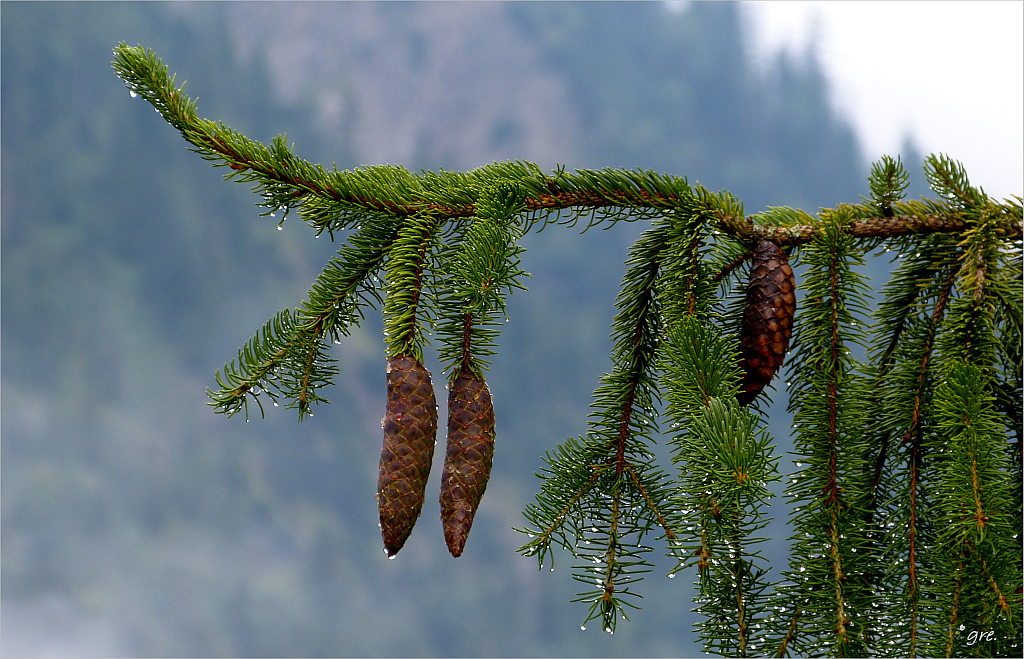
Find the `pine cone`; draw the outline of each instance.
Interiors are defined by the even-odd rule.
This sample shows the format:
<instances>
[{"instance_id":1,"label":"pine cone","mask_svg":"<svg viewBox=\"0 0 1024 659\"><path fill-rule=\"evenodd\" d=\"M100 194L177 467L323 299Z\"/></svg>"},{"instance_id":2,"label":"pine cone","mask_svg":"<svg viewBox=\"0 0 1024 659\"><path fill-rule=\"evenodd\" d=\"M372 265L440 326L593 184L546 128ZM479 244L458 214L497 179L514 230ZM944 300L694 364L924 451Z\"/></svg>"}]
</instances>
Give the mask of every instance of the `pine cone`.
<instances>
[{"instance_id":1,"label":"pine cone","mask_svg":"<svg viewBox=\"0 0 1024 659\"><path fill-rule=\"evenodd\" d=\"M387 370L387 402L386 415L383 421L384 439L380 462L377 497L384 545L389 557L394 556L402 547L411 533L424 503L426 485L430 472L437 432L437 407L429 373L420 363L409 357L397 356L389 358Z\"/></svg>"},{"instance_id":2,"label":"pine cone","mask_svg":"<svg viewBox=\"0 0 1024 659\"><path fill-rule=\"evenodd\" d=\"M794 275L786 256L775 243L763 239L757 246L751 260L750 279L746 294L746 303L740 336L741 350L741 361L740 366L744 373L741 390L737 397L740 405L748 405L770 383L773 376L782 365L791 337L796 304Z\"/></svg>"},{"instance_id":3,"label":"pine cone","mask_svg":"<svg viewBox=\"0 0 1024 659\"><path fill-rule=\"evenodd\" d=\"M464 370L451 385L449 394L447 450L441 480L441 516L446 544L454 558L461 555L475 515L489 478L494 450L495 420L491 397L486 383Z\"/></svg>"}]
</instances>

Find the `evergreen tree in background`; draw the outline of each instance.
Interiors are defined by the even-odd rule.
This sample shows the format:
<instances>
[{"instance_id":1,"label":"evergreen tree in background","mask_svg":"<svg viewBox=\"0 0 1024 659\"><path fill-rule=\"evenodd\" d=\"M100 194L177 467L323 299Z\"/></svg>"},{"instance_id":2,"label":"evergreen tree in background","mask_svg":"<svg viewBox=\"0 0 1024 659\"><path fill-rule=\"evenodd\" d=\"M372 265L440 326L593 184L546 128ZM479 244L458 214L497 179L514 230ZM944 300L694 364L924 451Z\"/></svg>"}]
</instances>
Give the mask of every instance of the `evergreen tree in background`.
<instances>
[{"instance_id":1,"label":"evergreen tree in background","mask_svg":"<svg viewBox=\"0 0 1024 659\"><path fill-rule=\"evenodd\" d=\"M299 306L274 315L219 374L211 405L229 415L282 402L306 419L339 371L327 348L351 332L371 306L383 309L388 391L378 498L386 552L395 556L417 523L439 418L423 351L435 333L449 386L449 430L441 498L446 540L453 555L461 554L486 485L495 443L494 410L484 378L511 291L524 288L519 240L552 225L606 227L622 221L650 223L629 252L613 325L612 368L595 391L588 432L549 451L539 494L527 508L522 552L547 565L559 545L572 553L589 620L611 633L627 615L658 539L681 571L696 568L701 638L707 651L724 655L1019 655L1021 651L1021 198L999 203L971 184L960 164L942 155L925 158L925 174L937 199L906 201L907 173L899 160L883 157L870 171L870 198L809 214L784 206L747 217L739 200L675 177L637 170L558 170L548 175L529 162L501 162L464 173L381 166L331 171L296 157L282 136L267 146L203 118L152 51L119 45L114 66L132 93L151 103L200 155L258 191L266 215L297 213L318 234L347 239ZM772 575L758 549L778 460L756 398L784 360L797 469L786 490L794 505L789 569ZM895 252L899 264L874 317L867 318L869 291L858 269L871 252ZM662 467L651 449L663 430L672 449L672 471ZM796 304L791 262L805 265ZM853 359L854 345L867 347L867 360Z\"/></svg>"}]
</instances>

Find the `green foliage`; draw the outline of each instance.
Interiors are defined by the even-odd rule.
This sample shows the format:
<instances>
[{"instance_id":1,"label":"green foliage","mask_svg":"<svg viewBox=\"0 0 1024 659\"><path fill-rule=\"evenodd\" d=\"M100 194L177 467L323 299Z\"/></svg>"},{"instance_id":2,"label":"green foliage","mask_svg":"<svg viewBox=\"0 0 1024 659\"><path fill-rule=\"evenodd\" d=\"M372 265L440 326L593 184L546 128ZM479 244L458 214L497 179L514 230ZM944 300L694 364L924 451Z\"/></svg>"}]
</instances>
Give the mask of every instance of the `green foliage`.
<instances>
[{"instance_id":1,"label":"green foliage","mask_svg":"<svg viewBox=\"0 0 1024 659\"><path fill-rule=\"evenodd\" d=\"M524 211L522 193L514 184L494 185L480 199L477 205L477 217L465 231L460 244L452 253L444 269L447 274L442 300L438 330L442 345L439 351L440 359L453 381L464 368L482 379L484 369L491 364L484 358L494 354L495 340L506 313L504 295L514 289L526 290L518 279L529 274L519 269L519 254L524 250L515 243L520 232L513 220Z\"/></svg>"},{"instance_id":2,"label":"green foliage","mask_svg":"<svg viewBox=\"0 0 1024 659\"><path fill-rule=\"evenodd\" d=\"M649 536L663 540L679 571L696 565L701 638L707 651L726 655L775 654L889 655L972 651L958 624L999 631L998 653L1019 652L1021 611L1019 550L1020 500L1007 504L1020 472L1021 201L998 203L970 185L962 166L942 155L928 158L925 171L940 200L901 202L907 178L899 162L886 157L872 169L870 201L809 213L778 207L748 219L735 198L653 172L610 170L543 173L530 162L499 163L465 173L410 172L395 166L329 171L296 158L281 136L269 148L196 115L196 108L151 51L119 45L114 66L131 90L151 102L200 154L256 188L268 209L294 210L320 234L356 230L296 312L280 312L241 350L210 395L217 410L234 414L261 393L284 398L304 416L336 371L324 346L358 324L366 305L382 305L387 355L406 355L422 362L427 330L438 328L444 368L480 374L493 351L508 292L520 288L520 237L550 224L597 226L644 219L651 223L630 250L612 324L612 367L595 390L587 432L548 452L539 495L525 510L529 540L519 551L546 566L560 546L574 555L573 578L586 586L575 601L589 605L584 624L595 619L611 634L640 596L635 586L651 568ZM786 373L796 461L786 494L793 503L791 563L773 582L757 547L778 462L756 406L743 408L736 401L739 270L758 239L785 245L804 268L795 331ZM859 269L870 250L883 247L905 256L869 329L868 289ZM677 478L662 470L652 448L667 420ZM1010 425L1018 435L1016 452L1005 441ZM857 345L869 348L866 363L853 358Z\"/></svg>"},{"instance_id":3,"label":"green foliage","mask_svg":"<svg viewBox=\"0 0 1024 659\"><path fill-rule=\"evenodd\" d=\"M934 581L925 590L935 599L930 612L937 625L929 632L925 646L927 654L968 655L978 652L958 632L964 623L996 631L997 642L986 649L993 654L1011 654L1017 646L1014 604L1020 595L1012 592L1021 579L1020 555L1015 536L1020 534L1020 522L1012 503L1013 484L1007 455L1005 425L994 408L980 369L973 363L959 363L950 367L943 382L934 390L935 434L931 439L931 448L939 455L934 487L936 556Z\"/></svg>"},{"instance_id":4,"label":"green foliage","mask_svg":"<svg viewBox=\"0 0 1024 659\"><path fill-rule=\"evenodd\" d=\"M656 409L658 393L655 375L657 342L660 335L659 301L654 292L662 254L668 244L670 223L662 221L643 234L631 250L613 327L613 372L605 375L595 393L588 433L577 439L570 438L548 457L545 481L535 503L524 511L529 524L524 531L533 539L519 550L528 555L536 555L542 567L556 542L582 561L574 566L574 579L598 587L581 592L577 600L591 604L585 623L600 616L603 630L613 633L619 618L629 619L623 607L637 606L622 596L638 597L630 588L651 565L641 557L652 549L643 544L644 535L659 526L670 540L674 535L671 522L666 518L668 497L665 475L654 466L654 457L648 446L657 427Z\"/></svg>"},{"instance_id":5,"label":"green foliage","mask_svg":"<svg viewBox=\"0 0 1024 659\"><path fill-rule=\"evenodd\" d=\"M250 397L263 409L259 396L264 391L277 407L279 395L287 399L286 407L298 409L300 420L312 415L310 404L328 402L316 392L331 382L337 370L327 350L328 339L338 342L363 318L363 306L382 301L377 288L378 274L390 246L397 240L397 222L372 217L328 263L308 294L308 298L295 312L285 309L268 321L261 332L252 337L240 351L238 357L217 373L216 379L221 389L207 392L216 411L230 416L244 409L247 417ZM413 313L404 317L413 321L405 340L412 344L419 328Z\"/></svg>"},{"instance_id":6,"label":"green foliage","mask_svg":"<svg viewBox=\"0 0 1024 659\"><path fill-rule=\"evenodd\" d=\"M1015 423L1011 405L994 414L993 399L1014 387L1019 375L995 368L996 355L1018 351L1014 317L1022 296L1009 297L1008 291L1019 286L1020 239L1008 240L996 217L1019 217L1020 202L1000 206L969 184L961 165L941 155L926 159L926 173L935 191L972 220L962 234L933 234L917 240L889 239L887 248L904 260L884 290L872 338L868 418L876 421L868 434L875 459L872 500L878 514L868 518L879 526L873 539L881 550L872 580L877 591L888 596L877 598L875 632L887 653L905 652L947 656L978 653L1005 656L1019 652L1019 599L1020 561L992 559L979 553L963 530L989 534L988 521L978 519L979 484L1002 502L1015 501L1007 515L1019 529L1021 522L1020 498L1011 496L1010 483L1019 483L1020 462L1007 438L1008 425ZM1005 533L999 549L1019 555L1020 539ZM994 631L997 641L978 645L976 632ZM1002 321L995 322L995 309L1003 309ZM973 481L968 474L979 475L987 467L985 476ZM1003 523L995 513L993 530Z\"/></svg>"},{"instance_id":7,"label":"green foliage","mask_svg":"<svg viewBox=\"0 0 1024 659\"><path fill-rule=\"evenodd\" d=\"M686 455L686 467L681 467L680 488L684 493L682 511L691 511L699 535L692 552L697 558L688 562L697 566L700 593L696 609L705 619L700 625L700 635L707 651L724 656L745 656L756 655L768 650L766 630L772 623L769 618L767 562L753 546L766 539L752 535L769 523L761 511L771 495L765 484L777 478L776 460L771 457L771 439L758 426L760 421L747 410L740 408L734 399L712 398L693 421L685 443L680 443L678 455Z\"/></svg>"},{"instance_id":8,"label":"green foliage","mask_svg":"<svg viewBox=\"0 0 1024 659\"><path fill-rule=\"evenodd\" d=\"M851 345L863 342L862 319L867 309L865 282L853 267L865 263L854 239L843 230L852 219L848 209L822 212L818 238L800 251L800 260L807 266L803 282L804 300L797 317L787 375L791 380L789 403L794 415L794 442L798 473L792 478L787 493L796 506L791 521L794 535L789 569L785 574L786 615L800 614L800 635L787 642L797 654L818 654L824 649L841 656L867 654L866 626L870 623L871 610L868 586L859 576L869 571L865 517L868 487L865 459L869 454L862 431L867 418L863 398L865 391L856 377Z\"/></svg>"},{"instance_id":9,"label":"green foliage","mask_svg":"<svg viewBox=\"0 0 1024 659\"><path fill-rule=\"evenodd\" d=\"M687 525L673 546L681 559L670 575L696 565L698 572L697 610L704 618L699 632L707 650L724 656L749 656L765 652L763 627L768 624L767 563L754 546L765 539L752 535L769 522L763 515L763 506L771 496L766 484L777 479L777 458L773 458L771 440L754 414L736 404L740 373L736 363L736 345L696 317L688 317L669 335L665 353L666 360L667 418L671 420L673 460L680 470L675 502Z\"/></svg>"}]
</instances>

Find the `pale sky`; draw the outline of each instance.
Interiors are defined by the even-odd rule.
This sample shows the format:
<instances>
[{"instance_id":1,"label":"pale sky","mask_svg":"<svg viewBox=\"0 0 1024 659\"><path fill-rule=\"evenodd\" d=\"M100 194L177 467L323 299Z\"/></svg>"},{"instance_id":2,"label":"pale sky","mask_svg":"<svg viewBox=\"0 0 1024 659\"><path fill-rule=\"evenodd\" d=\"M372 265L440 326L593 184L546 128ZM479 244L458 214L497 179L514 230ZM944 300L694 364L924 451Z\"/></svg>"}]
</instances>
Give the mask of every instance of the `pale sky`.
<instances>
[{"instance_id":1,"label":"pale sky","mask_svg":"<svg viewBox=\"0 0 1024 659\"><path fill-rule=\"evenodd\" d=\"M989 195L999 198L1024 194L1024 1L985 2L977 0L966 2L858 2L747 2L743 8L749 29L754 31L756 55L762 63L782 47L799 54L816 32L820 61L832 84L835 107L848 116L858 132L865 158L871 162L884 153L895 155L909 133L921 153L942 152L963 163L973 184L982 186Z\"/></svg>"}]
</instances>

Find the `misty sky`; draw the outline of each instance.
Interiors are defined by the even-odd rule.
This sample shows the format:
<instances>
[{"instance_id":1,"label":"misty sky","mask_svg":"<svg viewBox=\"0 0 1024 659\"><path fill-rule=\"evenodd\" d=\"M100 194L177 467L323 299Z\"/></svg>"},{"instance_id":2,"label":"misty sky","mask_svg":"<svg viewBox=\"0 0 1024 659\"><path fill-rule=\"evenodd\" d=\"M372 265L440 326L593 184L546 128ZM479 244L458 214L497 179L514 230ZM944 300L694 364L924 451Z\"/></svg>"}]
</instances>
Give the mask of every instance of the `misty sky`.
<instances>
[{"instance_id":1,"label":"misty sky","mask_svg":"<svg viewBox=\"0 0 1024 659\"><path fill-rule=\"evenodd\" d=\"M756 40L756 49L762 61L783 46L799 54L811 39L816 39L823 66L832 82L836 106L846 113L858 130L866 156L871 161L883 153L896 154L908 133L922 153L942 152L963 162L972 181L997 198L1022 194L1024 175L1024 3L1020 2L778 2L744 3Z\"/></svg>"}]
</instances>

